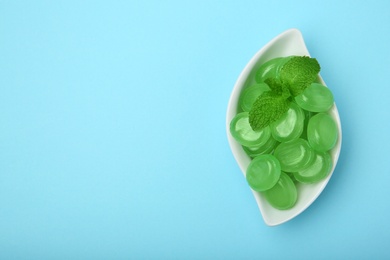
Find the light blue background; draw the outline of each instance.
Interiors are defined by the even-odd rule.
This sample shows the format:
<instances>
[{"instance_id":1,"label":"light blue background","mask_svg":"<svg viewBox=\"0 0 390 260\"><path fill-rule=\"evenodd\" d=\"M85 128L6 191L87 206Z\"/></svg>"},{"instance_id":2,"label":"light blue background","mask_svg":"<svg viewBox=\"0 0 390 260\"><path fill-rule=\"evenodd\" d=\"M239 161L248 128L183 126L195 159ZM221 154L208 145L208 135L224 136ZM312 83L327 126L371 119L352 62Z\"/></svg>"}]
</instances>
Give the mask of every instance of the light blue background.
<instances>
[{"instance_id":1,"label":"light blue background","mask_svg":"<svg viewBox=\"0 0 390 260\"><path fill-rule=\"evenodd\" d=\"M220 1L216 2L202 1L2 1L0 6L0 259L262 259L277 259L382 258L389 257L390 223L390 152L390 101L390 1ZM254 199L229 149L225 129L225 113L232 88L241 71L253 55L272 38L290 28L300 28L312 56L318 59L322 67L321 75L333 92L339 109L343 128L343 146L338 166L330 182L317 201L298 217L280 226L270 228L264 224Z\"/></svg>"}]
</instances>

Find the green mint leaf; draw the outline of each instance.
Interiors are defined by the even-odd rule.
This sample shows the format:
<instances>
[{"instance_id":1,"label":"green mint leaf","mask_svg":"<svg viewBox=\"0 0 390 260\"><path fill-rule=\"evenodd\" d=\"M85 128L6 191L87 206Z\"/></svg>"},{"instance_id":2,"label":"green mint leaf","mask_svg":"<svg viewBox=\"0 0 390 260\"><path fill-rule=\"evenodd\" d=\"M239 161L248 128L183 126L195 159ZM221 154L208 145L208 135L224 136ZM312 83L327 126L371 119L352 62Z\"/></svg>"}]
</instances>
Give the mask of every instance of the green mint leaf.
<instances>
[{"instance_id":1,"label":"green mint leaf","mask_svg":"<svg viewBox=\"0 0 390 260\"><path fill-rule=\"evenodd\" d=\"M294 56L281 68L280 73L280 78L282 82L289 85L290 92L294 97L301 94L311 83L315 81L320 70L320 66L315 58L311 58L307 56Z\"/></svg>"},{"instance_id":2,"label":"green mint leaf","mask_svg":"<svg viewBox=\"0 0 390 260\"><path fill-rule=\"evenodd\" d=\"M267 78L264 82L269 86L271 91L276 95L282 96L282 97L286 99L290 97L291 95L288 85L282 82L281 80L273 78Z\"/></svg>"},{"instance_id":3,"label":"green mint leaf","mask_svg":"<svg viewBox=\"0 0 390 260\"><path fill-rule=\"evenodd\" d=\"M281 95L276 94L272 91L267 91L262 94L254 103L251 110L249 112L249 122L253 130L256 131L260 130L282 117L282 115L288 111L290 102L290 99L286 99Z\"/></svg>"}]
</instances>

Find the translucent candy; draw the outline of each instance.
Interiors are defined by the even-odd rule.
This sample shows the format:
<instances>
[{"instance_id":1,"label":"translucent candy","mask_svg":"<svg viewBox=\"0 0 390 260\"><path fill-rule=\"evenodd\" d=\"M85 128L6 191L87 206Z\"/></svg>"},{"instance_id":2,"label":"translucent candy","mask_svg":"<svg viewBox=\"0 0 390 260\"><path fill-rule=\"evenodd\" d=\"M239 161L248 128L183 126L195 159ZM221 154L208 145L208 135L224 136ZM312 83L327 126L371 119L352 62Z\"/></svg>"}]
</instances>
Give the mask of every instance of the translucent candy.
<instances>
[{"instance_id":1,"label":"translucent candy","mask_svg":"<svg viewBox=\"0 0 390 260\"><path fill-rule=\"evenodd\" d=\"M308 111L315 112L325 112L329 110L333 106L334 102L334 98L332 92L327 87L322 85L318 83L313 83L305 89L303 93L295 97L295 100L300 107Z\"/></svg>"},{"instance_id":2,"label":"translucent candy","mask_svg":"<svg viewBox=\"0 0 390 260\"><path fill-rule=\"evenodd\" d=\"M280 142L284 142L292 140L298 138L302 134L304 125L304 120L305 118L303 110L295 103L292 102L288 111L281 118L274 122L270 124L271 134L276 140Z\"/></svg>"},{"instance_id":3,"label":"translucent candy","mask_svg":"<svg viewBox=\"0 0 390 260\"><path fill-rule=\"evenodd\" d=\"M282 171L280 177L276 184L270 189L263 192L262 193L265 197L268 202L274 207L281 210L292 208L295 204L297 200L297 190L295 184L287 174Z\"/></svg>"},{"instance_id":4,"label":"translucent candy","mask_svg":"<svg viewBox=\"0 0 390 260\"><path fill-rule=\"evenodd\" d=\"M253 158L254 157L263 154L271 153L275 148L278 144L278 143L271 135L267 142L263 145L255 147L249 147L243 146L243 148L247 155L248 155Z\"/></svg>"},{"instance_id":5,"label":"translucent candy","mask_svg":"<svg viewBox=\"0 0 390 260\"><path fill-rule=\"evenodd\" d=\"M263 191L267 190L271 188L276 184L279 179L281 173L281 169L279 161L272 155L268 154L263 154L265 155L260 155L254 158L249 165L246 172L246 178L249 185L253 190L258 191Z\"/></svg>"},{"instance_id":6,"label":"translucent candy","mask_svg":"<svg viewBox=\"0 0 390 260\"><path fill-rule=\"evenodd\" d=\"M279 78L279 72L281 68L291 57L279 57L270 60L266 62L260 66L256 73L255 79L257 83L263 83L265 79L270 78Z\"/></svg>"},{"instance_id":7,"label":"translucent candy","mask_svg":"<svg viewBox=\"0 0 390 260\"><path fill-rule=\"evenodd\" d=\"M297 172L293 173L296 180L302 183L314 183L319 181L325 178L330 172L332 168L332 163L331 156L326 152L319 152L321 153L316 152L315 158L313 163L307 168L304 170Z\"/></svg>"},{"instance_id":8,"label":"translucent candy","mask_svg":"<svg viewBox=\"0 0 390 260\"><path fill-rule=\"evenodd\" d=\"M308 142L303 139L300 138L287 142L279 144L276 148L274 152L275 157L280 161L282 171L290 172L294 172L301 171L307 168L313 161L315 157L314 150L310 147Z\"/></svg>"},{"instance_id":9,"label":"translucent candy","mask_svg":"<svg viewBox=\"0 0 390 260\"><path fill-rule=\"evenodd\" d=\"M337 126L333 119L329 114L323 113L318 113L309 120L307 131L307 135L310 146L315 150L319 152L324 152L329 150L333 148L337 142L338 136L338 131Z\"/></svg>"},{"instance_id":10,"label":"translucent candy","mask_svg":"<svg viewBox=\"0 0 390 260\"><path fill-rule=\"evenodd\" d=\"M243 111L248 112L249 112L253 104L258 97L265 91L271 90L270 89L268 85L264 83L260 83L260 84L253 85L244 89L240 96L239 101L239 105Z\"/></svg>"},{"instance_id":11,"label":"translucent candy","mask_svg":"<svg viewBox=\"0 0 390 260\"><path fill-rule=\"evenodd\" d=\"M258 147L263 145L267 142L271 135L269 127L266 127L259 131L253 131L249 123L249 112L241 112L236 115L232 120L230 124L230 130L231 134L235 140L244 146L251 147Z\"/></svg>"}]
</instances>

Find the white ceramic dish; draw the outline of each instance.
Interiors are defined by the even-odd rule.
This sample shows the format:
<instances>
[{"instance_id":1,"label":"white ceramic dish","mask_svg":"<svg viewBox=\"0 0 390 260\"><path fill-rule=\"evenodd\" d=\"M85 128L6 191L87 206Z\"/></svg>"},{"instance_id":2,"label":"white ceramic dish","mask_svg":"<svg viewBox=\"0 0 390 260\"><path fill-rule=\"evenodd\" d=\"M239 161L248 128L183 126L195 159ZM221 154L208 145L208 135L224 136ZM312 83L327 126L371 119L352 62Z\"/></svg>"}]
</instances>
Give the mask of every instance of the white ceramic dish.
<instances>
[{"instance_id":1,"label":"white ceramic dish","mask_svg":"<svg viewBox=\"0 0 390 260\"><path fill-rule=\"evenodd\" d=\"M230 133L230 122L237 113L238 101L241 91L246 87L255 83L254 78L254 74L261 64L273 58L293 55L306 56L310 56L305 44L304 40L300 31L296 29L290 29L277 36L257 52L242 71L232 91L228 105L226 119L226 128L228 140L233 154L244 176L251 159L244 151L240 144L234 140ZM338 126L339 136L336 146L330 151L333 162L333 167L327 178L315 184L297 184L298 194L298 199L296 204L293 208L286 210L279 210L272 207L261 194L252 190L254 196L266 225L273 226L281 224L297 216L313 203L323 190L327 184L333 173L339 157L341 146L342 136L340 119L336 105L334 105L329 112ZM318 81L326 85L320 75Z\"/></svg>"}]
</instances>

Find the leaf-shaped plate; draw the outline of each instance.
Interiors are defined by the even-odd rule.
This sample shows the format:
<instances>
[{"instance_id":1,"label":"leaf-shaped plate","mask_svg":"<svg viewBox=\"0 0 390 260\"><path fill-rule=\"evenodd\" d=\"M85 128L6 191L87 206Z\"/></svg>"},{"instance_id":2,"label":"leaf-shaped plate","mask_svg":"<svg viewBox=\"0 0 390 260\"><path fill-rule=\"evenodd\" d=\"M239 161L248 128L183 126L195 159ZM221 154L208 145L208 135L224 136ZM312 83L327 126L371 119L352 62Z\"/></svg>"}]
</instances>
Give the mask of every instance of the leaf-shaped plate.
<instances>
[{"instance_id":1,"label":"leaf-shaped plate","mask_svg":"<svg viewBox=\"0 0 390 260\"><path fill-rule=\"evenodd\" d=\"M242 71L232 91L228 105L226 117L226 128L228 140L233 154L244 176L251 159L245 152L240 144L234 140L230 133L230 122L237 113L238 109L238 102L241 91L246 87L255 83L254 76L256 71L261 64L273 58L293 55L302 56L310 56L300 31L296 29L290 29L277 36L257 52ZM253 194L255 198L264 220L267 225L272 226L281 224L297 216L313 203L326 186L334 171L339 157L341 147L342 135L339 114L335 103L328 113L333 117L338 127L339 135L337 143L334 148L330 151L331 157L333 161L333 167L330 173L326 178L319 182L314 184L297 184L298 196L297 202L293 208L286 210L279 210L272 207L261 194L252 190ZM318 81L324 85L326 85L320 75Z\"/></svg>"}]
</instances>

